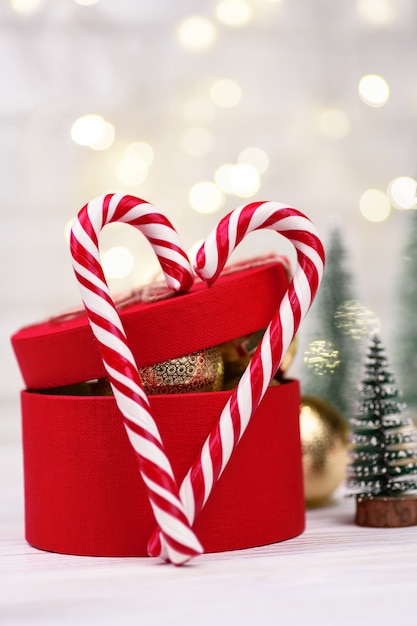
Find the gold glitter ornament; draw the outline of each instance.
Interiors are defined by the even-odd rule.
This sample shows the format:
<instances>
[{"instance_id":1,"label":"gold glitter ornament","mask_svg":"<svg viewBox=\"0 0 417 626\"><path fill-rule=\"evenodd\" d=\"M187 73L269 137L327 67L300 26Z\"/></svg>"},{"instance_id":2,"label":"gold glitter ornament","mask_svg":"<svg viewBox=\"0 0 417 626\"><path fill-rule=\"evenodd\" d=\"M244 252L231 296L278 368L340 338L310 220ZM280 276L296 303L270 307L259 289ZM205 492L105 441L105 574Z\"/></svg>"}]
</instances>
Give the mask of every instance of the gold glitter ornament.
<instances>
[{"instance_id":1,"label":"gold glitter ornament","mask_svg":"<svg viewBox=\"0 0 417 626\"><path fill-rule=\"evenodd\" d=\"M218 347L211 347L183 356L150 366L139 368L139 374L145 391L148 395L163 394L174 394L213 391L221 390L223 379L224 367L221 353Z\"/></svg>"},{"instance_id":2,"label":"gold glitter ornament","mask_svg":"<svg viewBox=\"0 0 417 626\"><path fill-rule=\"evenodd\" d=\"M327 502L333 493L344 481L349 460L348 447L348 428L346 422L337 410L324 400L313 396L303 396L301 401L300 418L300 430L303 454L304 493L307 506L318 506Z\"/></svg>"},{"instance_id":3,"label":"gold glitter ornament","mask_svg":"<svg viewBox=\"0 0 417 626\"><path fill-rule=\"evenodd\" d=\"M139 375L146 395L191 393L195 392L218 391L222 389L224 368L222 356L219 347L211 347L157 364L139 368ZM95 382L91 383L92 395L113 395L110 383L107 378L102 378Z\"/></svg>"}]
</instances>

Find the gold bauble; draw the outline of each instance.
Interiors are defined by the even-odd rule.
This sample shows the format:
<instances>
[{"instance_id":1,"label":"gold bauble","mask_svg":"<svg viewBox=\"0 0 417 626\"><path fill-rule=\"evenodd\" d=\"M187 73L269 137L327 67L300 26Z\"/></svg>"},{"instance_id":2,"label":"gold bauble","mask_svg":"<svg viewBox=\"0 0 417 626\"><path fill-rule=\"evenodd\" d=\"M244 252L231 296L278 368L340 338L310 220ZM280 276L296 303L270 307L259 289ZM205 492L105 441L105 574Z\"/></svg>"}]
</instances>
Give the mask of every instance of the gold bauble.
<instances>
[{"instance_id":1,"label":"gold bauble","mask_svg":"<svg viewBox=\"0 0 417 626\"><path fill-rule=\"evenodd\" d=\"M262 339L265 329L226 342L218 346L221 352L224 364L224 374L223 389L234 389L238 383L243 373L251 361L252 356ZM294 338L288 350L284 356L275 377L270 383L272 386L283 382L285 373L290 366L296 353L297 347L297 340Z\"/></svg>"},{"instance_id":2,"label":"gold bauble","mask_svg":"<svg viewBox=\"0 0 417 626\"><path fill-rule=\"evenodd\" d=\"M221 352L217 347L212 347L150 366L140 368L139 373L145 392L150 395L161 394L170 394L215 391L221 390L222 386L224 367Z\"/></svg>"},{"instance_id":3,"label":"gold bauble","mask_svg":"<svg viewBox=\"0 0 417 626\"><path fill-rule=\"evenodd\" d=\"M318 506L327 502L336 489L345 481L347 465L349 461L348 446L348 428L344 419L334 407L322 399L312 396L303 396L301 401L300 420L300 430L303 454L304 493L307 506Z\"/></svg>"},{"instance_id":4,"label":"gold bauble","mask_svg":"<svg viewBox=\"0 0 417 626\"><path fill-rule=\"evenodd\" d=\"M176 358L152 365L139 368L139 374L145 393L149 395L168 394L180 394L197 392L218 391L222 389L224 366L220 350L216 347L210 347ZM108 378L102 378L92 384L93 395L114 395Z\"/></svg>"}]
</instances>

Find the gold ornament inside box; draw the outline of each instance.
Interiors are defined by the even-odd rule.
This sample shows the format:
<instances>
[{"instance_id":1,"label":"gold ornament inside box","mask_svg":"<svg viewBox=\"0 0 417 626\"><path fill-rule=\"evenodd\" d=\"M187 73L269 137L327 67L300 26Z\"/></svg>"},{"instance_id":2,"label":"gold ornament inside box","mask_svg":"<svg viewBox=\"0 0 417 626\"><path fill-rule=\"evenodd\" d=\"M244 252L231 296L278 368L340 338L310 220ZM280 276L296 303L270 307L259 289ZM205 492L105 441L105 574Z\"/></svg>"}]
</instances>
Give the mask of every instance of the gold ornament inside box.
<instances>
[{"instance_id":1,"label":"gold ornament inside box","mask_svg":"<svg viewBox=\"0 0 417 626\"><path fill-rule=\"evenodd\" d=\"M264 333L264 329L251 334L205 349L149 366L139 368L139 373L144 390L147 395L195 393L204 392L231 390L237 385ZM112 395L111 385L106 377L95 381L91 381L82 385L77 385L75 392L87 395ZM283 360L280 368L275 377L270 383L273 387L284 380L284 375L294 356L296 343L295 339ZM73 386L68 386L68 391Z\"/></svg>"}]
</instances>

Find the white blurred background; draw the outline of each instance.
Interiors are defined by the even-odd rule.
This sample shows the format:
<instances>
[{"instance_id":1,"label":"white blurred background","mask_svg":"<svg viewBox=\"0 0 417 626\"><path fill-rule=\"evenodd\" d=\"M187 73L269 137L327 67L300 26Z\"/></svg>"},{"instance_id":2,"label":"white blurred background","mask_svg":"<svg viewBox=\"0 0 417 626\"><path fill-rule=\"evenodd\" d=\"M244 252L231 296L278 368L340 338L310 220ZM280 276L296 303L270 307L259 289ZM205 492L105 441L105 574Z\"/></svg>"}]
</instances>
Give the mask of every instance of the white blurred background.
<instances>
[{"instance_id":1,"label":"white blurred background","mask_svg":"<svg viewBox=\"0 0 417 626\"><path fill-rule=\"evenodd\" d=\"M2 432L13 431L21 379L8 337L21 327L81 303L71 266L66 236L69 221L88 200L111 190L137 195L157 205L175 224L188 251L225 213L247 201L269 198L296 206L314 221L325 240L335 219L342 229L359 298L380 317L383 339L389 347L395 326L396 288L407 221L407 209L415 204L417 92L417 3L413 0L173 0L3 0L0 5L0 136L1 186L0 266L2 275L0 407ZM119 292L151 279L158 267L146 244L134 230L116 224L104 232L101 244L112 289ZM291 254L285 241L269 232L256 237L239 255L270 250Z\"/></svg>"}]
</instances>

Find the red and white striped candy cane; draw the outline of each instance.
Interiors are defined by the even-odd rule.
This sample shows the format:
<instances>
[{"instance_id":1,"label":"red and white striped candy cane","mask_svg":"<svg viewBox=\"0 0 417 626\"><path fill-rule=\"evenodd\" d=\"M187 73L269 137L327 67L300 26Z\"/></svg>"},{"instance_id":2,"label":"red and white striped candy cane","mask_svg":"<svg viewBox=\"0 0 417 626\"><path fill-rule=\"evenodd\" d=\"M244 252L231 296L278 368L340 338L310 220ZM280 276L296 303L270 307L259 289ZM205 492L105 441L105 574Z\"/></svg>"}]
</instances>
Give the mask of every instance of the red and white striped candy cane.
<instances>
[{"instance_id":1,"label":"red and white striped candy cane","mask_svg":"<svg viewBox=\"0 0 417 626\"><path fill-rule=\"evenodd\" d=\"M223 411L218 422L206 440L200 454L188 472L181 486L180 493L191 526L206 502L215 483L221 475L278 368L302 320L306 314L315 296L323 274L325 254L322 244L311 221L297 210L276 202L257 202L242 206L224 217L209 235L197 254L195 268L197 274L210 285L215 282L232 252L245 236L254 230L271 229L283 235L293 243L297 253L297 266L292 280L278 310L274 315L249 365ZM160 532L156 528L148 545L150 554L164 556L166 549L165 542L161 542Z\"/></svg>"},{"instance_id":2,"label":"red and white striped candy cane","mask_svg":"<svg viewBox=\"0 0 417 626\"><path fill-rule=\"evenodd\" d=\"M175 564L183 563L203 550L188 521L169 460L166 455L158 428L150 413L148 399L143 390L135 360L128 346L124 329L110 293L101 265L97 238L102 228L110 222L125 222L138 228L148 239L159 260L168 285L175 290L187 290L193 282L193 273L187 257L183 251L177 234L170 222L151 205L133 196L117 194L110 194L95 199L82 208L72 226L70 245L73 259L73 265L92 330L99 344L103 361L131 444L137 456L140 472L146 486L154 515L161 532L165 558Z\"/></svg>"}]
</instances>

